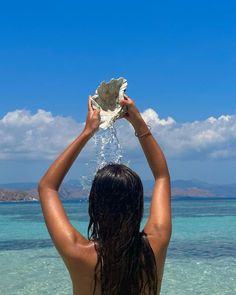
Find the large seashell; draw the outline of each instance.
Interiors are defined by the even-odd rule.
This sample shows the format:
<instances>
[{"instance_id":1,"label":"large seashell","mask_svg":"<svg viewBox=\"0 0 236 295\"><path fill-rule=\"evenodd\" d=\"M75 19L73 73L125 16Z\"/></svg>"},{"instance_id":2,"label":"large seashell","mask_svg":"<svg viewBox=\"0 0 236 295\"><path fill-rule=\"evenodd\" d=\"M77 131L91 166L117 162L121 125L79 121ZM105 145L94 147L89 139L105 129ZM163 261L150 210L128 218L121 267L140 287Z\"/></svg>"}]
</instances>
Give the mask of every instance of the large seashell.
<instances>
[{"instance_id":1,"label":"large seashell","mask_svg":"<svg viewBox=\"0 0 236 295\"><path fill-rule=\"evenodd\" d=\"M114 121L122 116L128 109L120 106L120 102L124 97L124 93L127 87L127 80L121 77L117 79L112 79L107 83L103 80L96 90L95 95L93 95L91 99L92 101L92 105L94 109L100 108L100 115L101 119L100 128L105 129L109 127Z\"/></svg>"}]
</instances>

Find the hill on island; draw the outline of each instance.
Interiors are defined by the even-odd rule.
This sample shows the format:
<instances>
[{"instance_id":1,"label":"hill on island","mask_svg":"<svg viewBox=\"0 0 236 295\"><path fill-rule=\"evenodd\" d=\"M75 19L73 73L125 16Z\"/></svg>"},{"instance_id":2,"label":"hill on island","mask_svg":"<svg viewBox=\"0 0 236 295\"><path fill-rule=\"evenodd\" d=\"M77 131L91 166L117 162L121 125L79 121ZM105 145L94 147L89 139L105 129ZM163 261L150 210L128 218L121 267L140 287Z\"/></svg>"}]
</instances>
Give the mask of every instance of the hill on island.
<instances>
[{"instance_id":1,"label":"hill on island","mask_svg":"<svg viewBox=\"0 0 236 295\"><path fill-rule=\"evenodd\" d=\"M197 180L174 180L171 184L171 192L173 198L178 197L236 197L236 183L223 185L211 184ZM38 200L37 183L35 182L28 182L24 183L10 183L0 184L0 201L16 201L29 200L36 201ZM59 193L61 200L86 199L89 193L89 187L82 184L82 181L78 180L69 180L61 185ZM148 199L151 197L154 181L152 180L143 181L145 195Z\"/></svg>"}]
</instances>

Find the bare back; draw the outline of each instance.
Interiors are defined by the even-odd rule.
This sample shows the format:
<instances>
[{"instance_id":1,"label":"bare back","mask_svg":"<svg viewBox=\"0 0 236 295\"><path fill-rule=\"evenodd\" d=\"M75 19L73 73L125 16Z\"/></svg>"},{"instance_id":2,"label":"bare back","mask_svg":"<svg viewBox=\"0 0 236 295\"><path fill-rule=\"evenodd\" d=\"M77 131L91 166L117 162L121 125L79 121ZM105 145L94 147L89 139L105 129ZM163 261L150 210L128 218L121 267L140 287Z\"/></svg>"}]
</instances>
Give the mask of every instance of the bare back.
<instances>
[{"instance_id":1,"label":"bare back","mask_svg":"<svg viewBox=\"0 0 236 295\"><path fill-rule=\"evenodd\" d=\"M71 166L84 147L99 127L100 121L99 111L93 109L90 98L88 101L88 112L84 130L68 146L54 161L41 179L38 185L38 191L41 205L46 225L55 246L62 257L70 273L73 285L73 291L74 295L81 295L92 294L94 283L94 269L97 262L97 254L93 243L84 238L82 234L73 226L69 220L59 196L59 188ZM125 94L124 99L120 102L122 107L126 105L127 109L125 117L131 124L134 128L135 134L139 141L154 178L155 182L152 196L149 216L144 229L151 247L156 258L157 271L159 289L157 293L159 294L168 244L171 236L172 225L171 216L171 202L170 177L166 160L163 152L135 105L133 100ZM137 179L133 172L129 171L125 178L132 176L133 179ZM97 287L96 295L100 294L101 285ZM116 178L117 174L112 172L112 182ZM103 177L99 177L102 182ZM100 196L104 195L101 191ZM111 188L110 186L112 196L112 185Z\"/></svg>"},{"instance_id":2,"label":"bare back","mask_svg":"<svg viewBox=\"0 0 236 295\"><path fill-rule=\"evenodd\" d=\"M71 279L73 287L73 295L92 295L94 287L94 271L97 261L97 251L96 253L94 242L90 241L87 241L87 244L81 245L82 244L77 244L71 254L71 257L63 258L64 261L70 274ZM166 249L160 246L157 250L157 243L153 239L153 237L147 237L153 251L155 255L157 268L158 286L158 290L157 295L161 294L160 293L161 285L163 274L166 255ZM96 288L95 295L101 295L101 284L98 279Z\"/></svg>"}]
</instances>

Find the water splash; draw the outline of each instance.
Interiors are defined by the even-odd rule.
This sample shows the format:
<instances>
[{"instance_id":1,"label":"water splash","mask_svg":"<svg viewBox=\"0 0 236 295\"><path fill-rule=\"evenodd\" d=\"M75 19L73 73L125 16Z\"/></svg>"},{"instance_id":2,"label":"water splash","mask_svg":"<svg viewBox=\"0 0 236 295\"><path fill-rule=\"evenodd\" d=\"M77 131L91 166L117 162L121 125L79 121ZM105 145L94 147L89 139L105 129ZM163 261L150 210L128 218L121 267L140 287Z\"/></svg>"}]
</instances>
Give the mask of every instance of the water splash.
<instances>
[{"instance_id":1,"label":"water splash","mask_svg":"<svg viewBox=\"0 0 236 295\"><path fill-rule=\"evenodd\" d=\"M111 125L111 126L106 129L105 130L101 129L94 135L94 140L96 148L96 155L97 169L99 169L109 163L116 163L120 164L123 157L123 151L119 142L114 124Z\"/></svg>"},{"instance_id":2,"label":"water splash","mask_svg":"<svg viewBox=\"0 0 236 295\"><path fill-rule=\"evenodd\" d=\"M90 188L94 177L98 169L100 169L107 164L112 163L116 163L121 164L123 156L123 151L118 138L116 130L114 123L106 129L100 129L96 132L92 138L95 146L96 154L96 158L91 160L84 165L86 165L87 175L83 175L80 180L84 191L87 192Z\"/></svg>"},{"instance_id":3,"label":"water splash","mask_svg":"<svg viewBox=\"0 0 236 295\"><path fill-rule=\"evenodd\" d=\"M80 179L80 182L82 186L83 190L85 194L86 195L89 191L91 187L92 182L97 170L96 168L97 164L96 160L94 160L92 159L85 163L86 168L86 175L82 175Z\"/></svg>"}]
</instances>

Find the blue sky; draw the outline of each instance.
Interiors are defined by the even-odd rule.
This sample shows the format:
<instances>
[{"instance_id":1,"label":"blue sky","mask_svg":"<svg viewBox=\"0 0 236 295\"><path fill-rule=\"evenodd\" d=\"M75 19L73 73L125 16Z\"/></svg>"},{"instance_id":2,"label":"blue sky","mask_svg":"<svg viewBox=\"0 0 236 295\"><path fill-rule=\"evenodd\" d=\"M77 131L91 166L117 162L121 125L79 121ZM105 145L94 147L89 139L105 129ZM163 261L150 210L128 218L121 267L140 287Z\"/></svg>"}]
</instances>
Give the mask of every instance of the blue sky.
<instances>
[{"instance_id":1,"label":"blue sky","mask_svg":"<svg viewBox=\"0 0 236 295\"><path fill-rule=\"evenodd\" d=\"M79 124L85 120L87 96L93 94L100 81L122 76L128 79L127 93L133 98L141 111L151 108L162 118L172 117L178 124L185 124L197 121L202 122L211 116L217 118L223 115L236 116L236 89L235 85L236 71L236 1L201 1L121 1L117 2L107 1L42 1L38 2L26 1L14 1L2 3L0 11L0 120L9 112L20 110L29 110L32 116L40 109L51 113L53 117L70 117ZM233 132L224 142L225 146L230 146L231 153L227 153L221 146L221 157L216 156L218 151L211 150L214 156L204 157L192 152L200 149L195 147L188 153L188 157L174 155L170 152L170 167L174 178L197 178L213 182L235 182L234 171L236 156L232 153L235 143ZM1 158L0 182L23 181L36 180L45 169L49 161L36 156L30 160L23 157L19 159L9 155ZM134 167L141 171L146 164L142 162ZM8 143L8 155L12 152ZM2 144L0 151L7 148ZM195 132L190 127L189 132ZM22 170L27 171L22 176Z\"/></svg>"}]
</instances>

